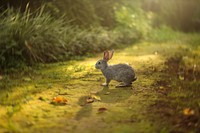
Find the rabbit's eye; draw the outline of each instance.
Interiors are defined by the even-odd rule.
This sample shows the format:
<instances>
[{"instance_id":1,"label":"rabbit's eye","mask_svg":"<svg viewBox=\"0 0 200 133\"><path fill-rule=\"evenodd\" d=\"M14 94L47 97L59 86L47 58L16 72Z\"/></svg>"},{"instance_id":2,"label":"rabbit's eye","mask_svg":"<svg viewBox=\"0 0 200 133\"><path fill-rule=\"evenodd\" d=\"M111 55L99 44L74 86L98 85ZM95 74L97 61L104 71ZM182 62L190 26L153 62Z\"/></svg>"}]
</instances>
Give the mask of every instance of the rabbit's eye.
<instances>
[{"instance_id":1,"label":"rabbit's eye","mask_svg":"<svg viewBox=\"0 0 200 133\"><path fill-rule=\"evenodd\" d=\"M101 64L99 61L98 64Z\"/></svg>"}]
</instances>

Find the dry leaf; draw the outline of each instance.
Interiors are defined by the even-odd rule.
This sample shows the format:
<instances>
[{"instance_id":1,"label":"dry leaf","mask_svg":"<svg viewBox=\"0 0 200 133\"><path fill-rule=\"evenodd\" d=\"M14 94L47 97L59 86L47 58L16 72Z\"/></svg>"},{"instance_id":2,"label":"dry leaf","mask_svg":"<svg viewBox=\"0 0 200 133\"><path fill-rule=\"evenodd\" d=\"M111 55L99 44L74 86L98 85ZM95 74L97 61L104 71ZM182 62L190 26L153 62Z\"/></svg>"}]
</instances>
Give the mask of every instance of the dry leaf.
<instances>
[{"instance_id":1,"label":"dry leaf","mask_svg":"<svg viewBox=\"0 0 200 133\"><path fill-rule=\"evenodd\" d=\"M93 94L90 94L89 98L93 99L94 100L101 101L101 98L100 97Z\"/></svg>"},{"instance_id":2,"label":"dry leaf","mask_svg":"<svg viewBox=\"0 0 200 133\"><path fill-rule=\"evenodd\" d=\"M4 79L2 78L4 77L0 75L0 80Z\"/></svg>"},{"instance_id":3,"label":"dry leaf","mask_svg":"<svg viewBox=\"0 0 200 133\"><path fill-rule=\"evenodd\" d=\"M91 103L95 101L93 100L95 99L90 98L86 99L87 104L88 103Z\"/></svg>"},{"instance_id":4,"label":"dry leaf","mask_svg":"<svg viewBox=\"0 0 200 133\"><path fill-rule=\"evenodd\" d=\"M60 96L56 96L58 97L54 97L52 100L52 103L55 104L67 104L68 100L65 98Z\"/></svg>"},{"instance_id":5,"label":"dry leaf","mask_svg":"<svg viewBox=\"0 0 200 133\"><path fill-rule=\"evenodd\" d=\"M103 107L101 108L99 108L98 111L100 113L102 113L108 110L107 108Z\"/></svg>"},{"instance_id":6,"label":"dry leaf","mask_svg":"<svg viewBox=\"0 0 200 133\"><path fill-rule=\"evenodd\" d=\"M86 100L87 103L91 103L95 101L101 101L101 98L100 97L93 94L90 94Z\"/></svg>"},{"instance_id":7,"label":"dry leaf","mask_svg":"<svg viewBox=\"0 0 200 133\"><path fill-rule=\"evenodd\" d=\"M183 110L183 114L187 116L191 116L195 114L193 113L195 113L193 109L189 108L186 108Z\"/></svg>"}]
</instances>

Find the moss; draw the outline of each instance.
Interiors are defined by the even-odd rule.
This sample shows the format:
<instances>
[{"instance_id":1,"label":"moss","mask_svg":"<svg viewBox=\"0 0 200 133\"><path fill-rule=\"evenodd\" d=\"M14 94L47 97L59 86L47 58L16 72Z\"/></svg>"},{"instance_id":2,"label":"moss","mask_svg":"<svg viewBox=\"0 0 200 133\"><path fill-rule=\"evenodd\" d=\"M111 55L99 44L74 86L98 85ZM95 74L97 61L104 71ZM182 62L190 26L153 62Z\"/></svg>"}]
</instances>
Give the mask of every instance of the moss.
<instances>
[{"instance_id":1,"label":"moss","mask_svg":"<svg viewBox=\"0 0 200 133\"><path fill-rule=\"evenodd\" d=\"M157 124L155 121L163 120L155 114L152 114L151 109L149 112L149 107L155 104L160 97L159 93L157 91L158 88L160 92L166 88L166 84L155 84L161 80L168 81L167 77L169 74L165 73L166 65L166 59L174 55L174 53L180 50L179 45L175 44L158 44L145 43L137 44L123 50L117 50L109 64L124 63L128 63L135 68L138 80L134 82L132 87L122 88L115 88L116 83L118 82L112 81L109 87L103 87L99 85L105 80L100 71L94 69L95 62L102 56L101 54L94 58L90 58L80 61L72 61L60 63L49 64L37 66L34 73L24 74L26 75L13 78L9 78L9 89L1 89L0 99L1 103L0 110L1 117L0 122L0 131L11 132L18 132L17 128L22 132L85 132L89 133L96 132L125 132L129 133L136 132L142 132L146 133L153 132L169 132L168 125ZM67 105L61 106L51 105L52 98L59 95L67 99ZM91 93L101 98L101 101L95 101L92 103L87 103L86 99ZM16 106L21 107L16 110L18 111L7 110L8 107L12 108ZM99 108L106 108L106 110L101 113L97 112ZM158 119L153 121L152 118ZM173 94L168 95L173 97ZM22 80L25 78L29 80Z\"/></svg>"}]
</instances>

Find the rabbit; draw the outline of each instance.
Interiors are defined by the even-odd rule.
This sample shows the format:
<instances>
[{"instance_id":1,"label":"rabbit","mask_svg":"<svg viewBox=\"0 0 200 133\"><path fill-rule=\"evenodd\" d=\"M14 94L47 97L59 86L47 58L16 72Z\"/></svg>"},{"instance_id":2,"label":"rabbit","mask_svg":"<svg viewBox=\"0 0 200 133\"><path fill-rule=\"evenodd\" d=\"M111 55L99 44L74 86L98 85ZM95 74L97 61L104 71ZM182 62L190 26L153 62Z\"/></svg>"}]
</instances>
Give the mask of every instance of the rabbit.
<instances>
[{"instance_id":1,"label":"rabbit","mask_svg":"<svg viewBox=\"0 0 200 133\"><path fill-rule=\"evenodd\" d=\"M134 69L130 66L126 64L122 64L110 65L109 66L107 62L112 58L114 51L115 50L110 50L112 51L104 51L104 54L103 59L97 61L95 65L96 70L97 69L100 69L106 79L106 82L101 85L104 86L108 86L111 80L115 80L122 83L116 86L117 87L128 87L132 85L132 82L136 80L137 78L135 74L135 73Z\"/></svg>"}]
</instances>

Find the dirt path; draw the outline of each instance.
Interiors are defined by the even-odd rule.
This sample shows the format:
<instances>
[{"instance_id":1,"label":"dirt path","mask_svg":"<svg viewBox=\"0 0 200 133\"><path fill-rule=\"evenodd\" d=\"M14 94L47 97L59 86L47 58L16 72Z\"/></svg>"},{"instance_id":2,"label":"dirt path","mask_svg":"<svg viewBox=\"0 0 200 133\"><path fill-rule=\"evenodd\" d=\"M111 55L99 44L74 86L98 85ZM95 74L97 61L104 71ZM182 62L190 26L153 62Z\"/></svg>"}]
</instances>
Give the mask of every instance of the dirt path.
<instances>
[{"instance_id":1,"label":"dirt path","mask_svg":"<svg viewBox=\"0 0 200 133\"><path fill-rule=\"evenodd\" d=\"M188 99L188 95L184 97L176 94L184 94L185 91L181 92L178 80L182 81L181 77L176 77L176 71L169 67L174 65L174 69L178 67L177 61L172 59L179 59L175 55L181 51L187 51L189 46L174 44L163 44L141 43L130 46L123 50L117 50L109 64L124 63L128 63L135 68L137 74L138 80L134 83L132 87L122 88L115 88L116 82L112 81L110 87L103 87L99 85L105 80L100 71L94 69L94 64L102 55L80 61L75 61L65 62L48 65L40 65L34 70L28 70L16 76L5 76L1 82L1 86L7 87L7 90L3 89L0 90L1 103L0 110L0 132L44 133L45 132L58 133L62 132L87 133L101 132L110 133L141 133L160 132L164 133L171 132L196 132L200 131L199 112L200 104L199 97L193 94L195 103L189 101L186 106L183 102ZM51 104L53 98L59 96L67 100L67 104L61 105ZM185 116L181 111L188 107L196 113ZM199 82L192 80L196 86L194 93L198 92ZM172 91L174 86L177 86L176 90ZM195 78L198 79L199 72ZM180 100L183 100L180 104Z\"/></svg>"}]
</instances>

